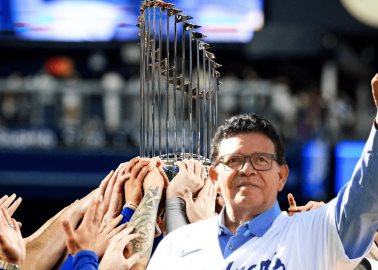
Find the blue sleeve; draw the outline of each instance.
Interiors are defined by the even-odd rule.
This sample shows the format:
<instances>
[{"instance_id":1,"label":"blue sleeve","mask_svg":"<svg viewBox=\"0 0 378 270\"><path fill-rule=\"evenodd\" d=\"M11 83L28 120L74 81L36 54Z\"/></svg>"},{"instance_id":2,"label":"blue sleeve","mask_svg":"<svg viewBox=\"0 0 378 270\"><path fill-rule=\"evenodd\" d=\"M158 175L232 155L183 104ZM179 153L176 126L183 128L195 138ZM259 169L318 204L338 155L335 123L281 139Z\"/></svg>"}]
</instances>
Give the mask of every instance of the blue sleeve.
<instances>
[{"instance_id":1,"label":"blue sleeve","mask_svg":"<svg viewBox=\"0 0 378 270\"><path fill-rule=\"evenodd\" d=\"M133 209L126 207L124 207L122 211L123 218L122 219L119 225L123 224L130 221L135 211Z\"/></svg>"},{"instance_id":2,"label":"blue sleeve","mask_svg":"<svg viewBox=\"0 0 378 270\"><path fill-rule=\"evenodd\" d=\"M62 265L61 264L60 270L73 270L73 257L70 253L67 258Z\"/></svg>"},{"instance_id":3,"label":"blue sleeve","mask_svg":"<svg viewBox=\"0 0 378 270\"><path fill-rule=\"evenodd\" d=\"M336 212L336 224L340 238L347 256L352 259L362 256L373 241L374 234L378 227L378 137L377 130L374 125L366 143L361 156L355 168L351 179L340 191L337 197Z\"/></svg>"},{"instance_id":4,"label":"blue sleeve","mask_svg":"<svg viewBox=\"0 0 378 270\"><path fill-rule=\"evenodd\" d=\"M76 270L97 270L98 268L98 258L96 254L92 251L87 250L83 250L76 253L76 254L73 258L73 269Z\"/></svg>"}]
</instances>

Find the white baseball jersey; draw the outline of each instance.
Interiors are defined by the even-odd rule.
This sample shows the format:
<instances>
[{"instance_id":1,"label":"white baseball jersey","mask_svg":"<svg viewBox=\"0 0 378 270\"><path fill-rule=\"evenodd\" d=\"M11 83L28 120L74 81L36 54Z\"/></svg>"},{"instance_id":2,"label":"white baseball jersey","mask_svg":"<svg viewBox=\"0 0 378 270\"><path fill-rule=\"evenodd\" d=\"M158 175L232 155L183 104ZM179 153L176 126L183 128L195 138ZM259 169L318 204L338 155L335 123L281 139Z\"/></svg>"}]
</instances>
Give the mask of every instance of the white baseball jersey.
<instances>
[{"instance_id":1,"label":"white baseball jersey","mask_svg":"<svg viewBox=\"0 0 378 270\"><path fill-rule=\"evenodd\" d=\"M180 228L167 235L159 245L150 261L147 270L182 270L186 269L199 270L269 270L277 269L282 270L344 270L353 269L361 259L348 260L336 228L335 215L335 200L318 209L294 215L290 217L284 212L279 215L265 234L261 237L253 237L227 257L223 258L218 239L219 230L217 217L191 224ZM369 251L368 247L365 253Z\"/></svg>"}]
</instances>

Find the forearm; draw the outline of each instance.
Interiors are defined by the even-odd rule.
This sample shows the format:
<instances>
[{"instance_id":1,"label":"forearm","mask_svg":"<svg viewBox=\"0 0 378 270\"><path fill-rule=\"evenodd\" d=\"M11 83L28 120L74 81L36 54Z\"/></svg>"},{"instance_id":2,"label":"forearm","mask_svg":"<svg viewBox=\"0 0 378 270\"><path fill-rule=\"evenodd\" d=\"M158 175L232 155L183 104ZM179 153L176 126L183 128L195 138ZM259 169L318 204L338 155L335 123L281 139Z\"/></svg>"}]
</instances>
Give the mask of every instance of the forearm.
<instances>
[{"instance_id":1,"label":"forearm","mask_svg":"<svg viewBox=\"0 0 378 270\"><path fill-rule=\"evenodd\" d=\"M26 244L26 257L23 269L38 270L49 270L54 267L61 257L65 250L65 236L62 225L62 222L67 216L75 226L82 219L82 214L78 207L79 202L77 202L65 208L49 220L38 230L25 240Z\"/></svg>"},{"instance_id":2,"label":"forearm","mask_svg":"<svg viewBox=\"0 0 378 270\"><path fill-rule=\"evenodd\" d=\"M141 236L131 242L131 253L134 254L138 252L142 252L142 258L141 262L134 265L131 269L136 270L142 269L146 269L151 253L155 232L155 228L158 208L159 204L162 194L162 187L155 185L150 185L146 190L144 196L142 200L131 219L128 226L134 226L136 234L137 232Z\"/></svg>"},{"instance_id":3,"label":"forearm","mask_svg":"<svg viewBox=\"0 0 378 270\"><path fill-rule=\"evenodd\" d=\"M166 227L167 233L169 233L174 230L182 226L186 225L190 223L187 217L186 213L185 202L181 199L177 197L173 198L167 198L166 201L165 209L166 221Z\"/></svg>"},{"instance_id":4,"label":"forearm","mask_svg":"<svg viewBox=\"0 0 378 270\"><path fill-rule=\"evenodd\" d=\"M63 231L61 231L61 222L65 212L68 210L68 206L59 212L45 223L35 232L31 235L25 239L26 251L26 257L23 265L23 269L32 270L50 270L55 264L59 259L65 248L65 240Z\"/></svg>"},{"instance_id":5,"label":"forearm","mask_svg":"<svg viewBox=\"0 0 378 270\"><path fill-rule=\"evenodd\" d=\"M340 237L346 253L351 258L359 257L364 253L371 242L374 234L378 226L378 185L376 177L378 174L378 137L376 128L373 127L360 159L357 164L352 176L351 180L340 192L337 197L336 218L336 223Z\"/></svg>"}]
</instances>

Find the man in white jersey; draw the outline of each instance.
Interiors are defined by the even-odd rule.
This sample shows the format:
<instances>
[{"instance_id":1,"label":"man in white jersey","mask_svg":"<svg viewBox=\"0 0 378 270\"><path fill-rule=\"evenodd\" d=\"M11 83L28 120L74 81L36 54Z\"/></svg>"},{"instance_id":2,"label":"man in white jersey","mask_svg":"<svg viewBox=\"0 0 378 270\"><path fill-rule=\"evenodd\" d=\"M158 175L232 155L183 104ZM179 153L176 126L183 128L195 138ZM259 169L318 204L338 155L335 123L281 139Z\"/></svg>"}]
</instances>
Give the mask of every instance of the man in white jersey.
<instances>
[{"instance_id":1,"label":"man in white jersey","mask_svg":"<svg viewBox=\"0 0 378 270\"><path fill-rule=\"evenodd\" d=\"M318 209L290 217L280 210L277 200L277 195L283 188L288 176L289 170L285 160L283 147L280 137L269 121L255 114L234 116L219 127L212 141L212 165L208 174L217 184L226 204L218 216L181 227L167 235L159 245L148 265L148 270L190 269L227 270L323 270L338 269L342 270L353 269L368 252L373 242L374 233L378 227L378 111L377 115L360 159L348 184L343 187L336 198ZM378 74L372 79L372 89L375 105L378 109Z\"/></svg>"}]
</instances>

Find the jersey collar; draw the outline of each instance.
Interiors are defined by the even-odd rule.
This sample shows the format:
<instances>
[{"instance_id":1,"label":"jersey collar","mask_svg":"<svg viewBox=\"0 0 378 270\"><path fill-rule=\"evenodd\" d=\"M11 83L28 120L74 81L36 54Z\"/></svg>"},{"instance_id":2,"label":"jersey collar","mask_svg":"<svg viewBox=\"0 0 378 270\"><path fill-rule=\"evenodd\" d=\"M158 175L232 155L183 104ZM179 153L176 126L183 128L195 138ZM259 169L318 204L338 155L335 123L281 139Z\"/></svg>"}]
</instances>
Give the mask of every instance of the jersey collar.
<instances>
[{"instance_id":1,"label":"jersey collar","mask_svg":"<svg viewBox=\"0 0 378 270\"><path fill-rule=\"evenodd\" d=\"M281 211L277 200L272 207L253 218L247 222L243 224L239 225L239 227L247 225L249 233L255 236L261 237L266 233L273 223L276 218L280 215ZM229 229L226 227L224 215L226 214L224 206L218 217L219 235L225 232L230 233Z\"/></svg>"}]
</instances>

